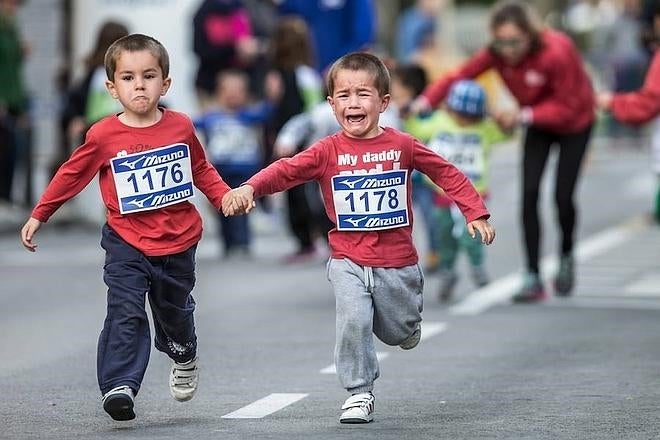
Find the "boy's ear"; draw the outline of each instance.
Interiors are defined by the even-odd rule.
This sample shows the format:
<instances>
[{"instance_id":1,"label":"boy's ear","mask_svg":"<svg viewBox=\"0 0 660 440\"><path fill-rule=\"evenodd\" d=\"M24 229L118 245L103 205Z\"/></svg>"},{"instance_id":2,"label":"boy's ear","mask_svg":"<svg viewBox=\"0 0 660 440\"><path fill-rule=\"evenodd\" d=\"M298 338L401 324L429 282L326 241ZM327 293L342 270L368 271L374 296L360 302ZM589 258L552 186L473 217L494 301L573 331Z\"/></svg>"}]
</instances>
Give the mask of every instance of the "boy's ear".
<instances>
[{"instance_id":1,"label":"boy's ear","mask_svg":"<svg viewBox=\"0 0 660 440\"><path fill-rule=\"evenodd\" d=\"M328 103L331 107L334 114L334 102L332 97L331 96L327 96L326 99Z\"/></svg>"},{"instance_id":2,"label":"boy's ear","mask_svg":"<svg viewBox=\"0 0 660 440\"><path fill-rule=\"evenodd\" d=\"M164 96L170 88L172 81L170 77L164 79L161 89L161 96Z\"/></svg>"},{"instance_id":3,"label":"boy's ear","mask_svg":"<svg viewBox=\"0 0 660 440\"><path fill-rule=\"evenodd\" d=\"M385 111L389 105L391 99L391 95L389 94L387 94L382 97L380 112L381 113Z\"/></svg>"},{"instance_id":4,"label":"boy's ear","mask_svg":"<svg viewBox=\"0 0 660 440\"><path fill-rule=\"evenodd\" d=\"M114 82L110 81L111 80L106 80L105 83L107 89L110 94L114 99L118 99L118 94L115 87Z\"/></svg>"}]
</instances>

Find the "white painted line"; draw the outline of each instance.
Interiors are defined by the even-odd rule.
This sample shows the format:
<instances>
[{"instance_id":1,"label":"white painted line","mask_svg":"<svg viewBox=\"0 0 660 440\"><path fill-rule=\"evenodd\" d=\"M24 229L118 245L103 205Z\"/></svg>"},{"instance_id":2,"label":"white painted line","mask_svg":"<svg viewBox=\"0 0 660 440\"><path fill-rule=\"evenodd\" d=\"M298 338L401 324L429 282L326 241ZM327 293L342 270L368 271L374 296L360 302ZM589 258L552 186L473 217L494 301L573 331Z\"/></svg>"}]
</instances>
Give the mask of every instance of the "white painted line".
<instances>
[{"instance_id":1,"label":"white painted line","mask_svg":"<svg viewBox=\"0 0 660 440\"><path fill-rule=\"evenodd\" d=\"M334 363L324 368L319 371L322 374L336 374L336 367ZM376 353L378 361L380 361L384 359L389 356L390 353L386 352L378 352Z\"/></svg>"},{"instance_id":2,"label":"white painted line","mask_svg":"<svg viewBox=\"0 0 660 440\"><path fill-rule=\"evenodd\" d=\"M308 394L298 393L274 393L265 397L235 411L222 416L221 418L230 419L253 419L262 418L298 401L308 396Z\"/></svg>"},{"instance_id":3,"label":"white painted line","mask_svg":"<svg viewBox=\"0 0 660 440\"><path fill-rule=\"evenodd\" d=\"M477 315L498 304L506 302L520 289L522 282L522 275L518 273L512 273L492 282L488 285L475 291L461 302L449 308L449 313L457 315ZM575 253L577 261L586 261L611 249L626 241L646 226L643 218L636 218L632 220L603 231L582 241L576 246ZM542 259L541 264L541 274L555 273L557 266L557 257L549 256Z\"/></svg>"},{"instance_id":4,"label":"white painted line","mask_svg":"<svg viewBox=\"0 0 660 440\"><path fill-rule=\"evenodd\" d=\"M422 321L422 332L421 339L422 341L426 339L436 335L444 331L447 327L447 323L437 322L430 322ZM336 368L334 364L332 364L318 371L322 374L336 374ZM391 354L388 352L378 352L376 353L378 361L380 361L388 357Z\"/></svg>"},{"instance_id":5,"label":"white painted line","mask_svg":"<svg viewBox=\"0 0 660 440\"><path fill-rule=\"evenodd\" d=\"M427 322L423 321L422 324L421 341L423 341L442 332L447 329L447 324L440 322Z\"/></svg>"}]
</instances>

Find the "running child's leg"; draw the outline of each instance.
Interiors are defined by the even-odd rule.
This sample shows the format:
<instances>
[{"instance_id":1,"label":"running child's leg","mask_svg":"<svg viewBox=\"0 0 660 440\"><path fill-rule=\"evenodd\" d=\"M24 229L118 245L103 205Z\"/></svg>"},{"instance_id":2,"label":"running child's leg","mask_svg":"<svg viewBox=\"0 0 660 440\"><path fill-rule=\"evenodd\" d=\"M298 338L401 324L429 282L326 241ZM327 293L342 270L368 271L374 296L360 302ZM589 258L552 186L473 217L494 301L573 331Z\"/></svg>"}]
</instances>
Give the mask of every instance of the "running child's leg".
<instances>
[{"instance_id":1,"label":"running child's leg","mask_svg":"<svg viewBox=\"0 0 660 440\"><path fill-rule=\"evenodd\" d=\"M485 245L481 242L481 238L477 233L477 237L472 238L467 231L467 228L463 228L460 238L460 242L461 248L465 249L471 268L471 274L473 282L477 287L482 287L489 283L490 279L486 270L484 261L485 257Z\"/></svg>"},{"instance_id":2,"label":"running child's leg","mask_svg":"<svg viewBox=\"0 0 660 440\"><path fill-rule=\"evenodd\" d=\"M452 216L450 207L433 207L433 223L436 230L435 235L437 242L434 248L438 249L440 257L439 266L441 270L453 272L459 247L458 241L454 235L453 231L455 224Z\"/></svg>"},{"instance_id":3,"label":"running child's leg","mask_svg":"<svg viewBox=\"0 0 660 440\"><path fill-rule=\"evenodd\" d=\"M436 242L435 248L438 250L439 258L439 297L440 301L447 301L451 299L458 277L455 271L455 263L457 258L459 247L459 243L454 233L455 223L450 206L433 206L433 226L436 230L434 235Z\"/></svg>"},{"instance_id":4,"label":"running child's leg","mask_svg":"<svg viewBox=\"0 0 660 440\"><path fill-rule=\"evenodd\" d=\"M102 331L99 338L97 356L97 374L100 390L104 394L121 385L130 386L134 393L138 392L148 364L151 346L148 318L145 309L145 295L149 287L149 264L142 254L126 243L106 224L103 228L101 244L106 252L104 272L104 281L108 287L107 300L107 313Z\"/></svg>"},{"instance_id":5,"label":"running child's leg","mask_svg":"<svg viewBox=\"0 0 660 440\"><path fill-rule=\"evenodd\" d=\"M328 277L333 286L336 300L336 332L335 363L338 377L342 386L352 393L372 392L375 379L379 376L379 368L373 340L373 307L372 294L367 291L363 267L347 259L331 259L328 264Z\"/></svg>"},{"instance_id":6,"label":"running child's leg","mask_svg":"<svg viewBox=\"0 0 660 440\"><path fill-rule=\"evenodd\" d=\"M155 347L169 356L173 361L170 376L170 392L177 401L186 401L191 399L196 392L198 380L197 351L197 340L195 332L194 318L195 302L191 294L195 281L195 259L196 245L183 252L169 256L152 258L153 264L153 279L149 294L149 299L154 319L155 339Z\"/></svg>"},{"instance_id":7,"label":"running child's leg","mask_svg":"<svg viewBox=\"0 0 660 440\"><path fill-rule=\"evenodd\" d=\"M422 272L418 264L414 264L403 268L373 268L375 287L372 297L374 306L373 331L382 342L389 345L401 345L404 349L413 347L403 347L403 343L420 331L421 315L423 308L423 288L424 280ZM416 340L419 341L419 333Z\"/></svg>"},{"instance_id":8,"label":"running child's leg","mask_svg":"<svg viewBox=\"0 0 660 440\"><path fill-rule=\"evenodd\" d=\"M154 257L154 275L148 297L154 317L155 341L156 348L169 356L172 360L182 363L189 361L195 357L197 344L194 321L195 302L191 292L195 283L195 259L196 245L186 251L165 257Z\"/></svg>"},{"instance_id":9,"label":"running child's leg","mask_svg":"<svg viewBox=\"0 0 660 440\"><path fill-rule=\"evenodd\" d=\"M148 364L151 345L148 319L145 309L145 294L149 286L150 274L150 264L141 253L126 243L106 224L103 228L101 244L106 252L104 271L104 281L108 287L107 298L107 313L102 331L99 337L97 353L97 376L100 390L103 396L102 404L104 409L114 420L123 421L135 419L134 397L139 390Z\"/></svg>"}]
</instances>

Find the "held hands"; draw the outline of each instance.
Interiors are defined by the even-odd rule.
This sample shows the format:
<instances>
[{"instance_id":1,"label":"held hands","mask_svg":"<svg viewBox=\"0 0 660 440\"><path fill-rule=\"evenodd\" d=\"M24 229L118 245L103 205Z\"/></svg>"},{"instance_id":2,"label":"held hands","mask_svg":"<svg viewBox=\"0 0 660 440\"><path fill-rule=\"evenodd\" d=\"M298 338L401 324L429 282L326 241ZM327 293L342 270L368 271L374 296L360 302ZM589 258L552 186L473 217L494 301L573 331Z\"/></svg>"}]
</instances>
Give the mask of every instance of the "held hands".
<instances>
[{"instance_id":1,"label":"held hands","mask_svg":"<svg viewBox=\"0 0 660 440\"><path fill-rule=\"evenodd\" d=\"M493 226L484 218L479 218L467 224L467 228L468 232L472 238L476 238L476 232L478 231L481 237L481 242L487 245L492 243L495 237L495 230Z\"/></svg>"},{"instance_id":2,"label":"held hands","mask_svg":"<svg viewBox=\"0 0 660 440\"><path fill-rule=\"evenodd\" d=\"M601 92L596 94L596 104L599 110L608 111L611 109L613 97L613 92Z\"/></svg>"},{"instance_id":3,"label":"held hands","mask_svg":"<svg viewBox=\"0 0 660 440\"><path fill-rule=\"evenodd\" d=\"M231 216L244 214L248 214L256 205L254 198L254 188L249 185L243 185L226 193L222 200L222 211L225 216Z\"/></svg>"},{"instance_id":4,"label":"held hands","mask_svg":"<svg viewBox=\"0 0 660 440\"><path fill-rule=\"evenodd\" d=\"M21 240L23 245L27 250L31 252L35 252L38 245L32 241L35 234L41 226L41 221L31 217L25 224L21 230Z\"/></svg>"}]
</instances>

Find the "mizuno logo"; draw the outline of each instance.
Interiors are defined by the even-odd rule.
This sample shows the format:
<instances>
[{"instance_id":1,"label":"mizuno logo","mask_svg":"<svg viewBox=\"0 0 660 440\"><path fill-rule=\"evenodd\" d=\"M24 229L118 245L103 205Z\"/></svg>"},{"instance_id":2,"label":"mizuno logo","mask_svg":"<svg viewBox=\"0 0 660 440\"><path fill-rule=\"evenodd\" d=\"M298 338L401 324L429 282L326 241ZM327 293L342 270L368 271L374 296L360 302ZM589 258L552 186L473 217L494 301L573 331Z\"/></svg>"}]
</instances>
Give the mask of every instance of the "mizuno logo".
<instances>
[{"instance_id":1,"label":"mizuno logo","mask_svg":"<svg viewBox=\"0 0 660 440\"><path fill-rule=\"evenodd\" d=\"M368 218L366 217L356 219L350 218L343 219L345 221L352 224L356 228L360 226L360 222Z\"/></svg>"},{"instance_id":2,"label":"mizuno logo","mask_svg":"<svg viewBox=\"0 0 660 440\"><path fill-rule=\"evenodd\" d=\"M135 170L137 164L144 159L144 156L141 157L133 161L130 161L126 160L118 164L118 165L127 167L128 168L132 170Z\"/></svg>"},{"instance_id":3,"label":"mizuno logo","mask_svg":"<svg viewBox=\"0 0 660 440\"><path fill-rule=\"evenodd\" d=\"M364 177L361 178L353 180L347 179L339 181L337 182L345 185L351 189L354 189L356 184L364 180Z\"/></svg>"},{"instance_id":4,"label":"mizuno logo","mask_svg":"<svg viewBox=\"0 0 660 440\"><path fill-rule=\"evenodd\" d=\"M139 208L144 208L144 204L150 199L154 196L152 195L140 200L139 199L135 199L128 202L126 203L129 204L130 204L134 205Z\"/></svg>"},{"instance_id":5,"label":"mizuno logo","mask_svg":"<svg viewBox=\"0 0 660 440\"><path fill-rule=\"evenodd\" d=\"M404 182L401 177L390 177L392 178L381 179L377 179L371 178L365 181L362 188L379 188L397 185L402 185Z\"/></svg>"}]
</instances>

